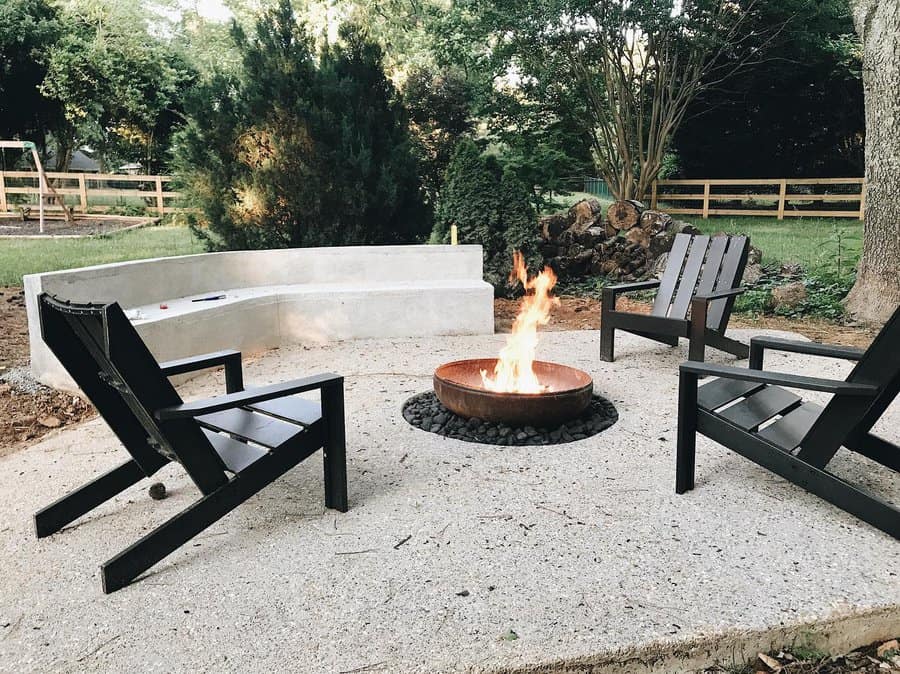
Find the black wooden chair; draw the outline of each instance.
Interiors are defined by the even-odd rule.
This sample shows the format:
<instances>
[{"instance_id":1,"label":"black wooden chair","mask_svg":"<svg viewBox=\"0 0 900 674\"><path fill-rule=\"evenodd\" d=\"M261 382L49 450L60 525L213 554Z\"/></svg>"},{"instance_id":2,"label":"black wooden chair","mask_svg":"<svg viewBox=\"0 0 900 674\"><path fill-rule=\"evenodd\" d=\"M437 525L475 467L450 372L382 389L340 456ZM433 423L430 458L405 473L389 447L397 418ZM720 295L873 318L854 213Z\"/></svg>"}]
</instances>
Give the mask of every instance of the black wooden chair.
<instances>
[{"instance_id":1,"label":"black wooden chair","mask_svg":"<svg viewBox=\"0 0 900 674\"><path fill-rule=\"evenodd\" d=\"M43 294L38 298L42 337L132 456L129 460L35 514L37 537L48 536L172 461L179 461L203 495L199 500L102 565L102 584L106 594L118 590L309 456L323 447L326 507L347 511L343 377L326 374L243 391L240 352L225 351L158 364L117 304L74 304ZM185 404L167 377L224 364L227 395ZM310 390L320 390L321 404L294 395Z\"/></svg>"},{"instance_id":2,"label":"black wooden chair","mask_svg":"<svg viewBox=\"0 0 900 674\"><path fill-rule=\"evenodd\" d=\"M872 434L871 429L900 391L900 311L899 307L867 350L772 338L751 339L750 369L686 362L680 368L676 493L683 493L694 487L696 435L697 431L893 536L900 539L900 508L828 472L826 467L842 445L894 471L900 472L900 447ZM846 359L857 363L845 381L840 381L762 371L764 349ZM828 392L833 395L824 407L807 401L782 387ZM698 388L698 377L706 375L720 377Z\"/></svg>"},{"instance_id":3,"label":"black wooden chair","mask_svg":"<svg viewBox=\"0 0 900 674\"><path fill-rule=\"evenodd\" d=\"M622 330L675 347L680 337L689 338L689 360L704 361L706 344L744 359L748 356L747 345L724 336L735 298L745 290L739 287L749 251L749 239L744 236L726 236L712 237L701 235L676 234L662 279L610 286L603 289L601 311L601 359L613 363L615 330ZM616 311L617 296L626 292L658 289L650 315Z\"/></svg>"}]
</instances>

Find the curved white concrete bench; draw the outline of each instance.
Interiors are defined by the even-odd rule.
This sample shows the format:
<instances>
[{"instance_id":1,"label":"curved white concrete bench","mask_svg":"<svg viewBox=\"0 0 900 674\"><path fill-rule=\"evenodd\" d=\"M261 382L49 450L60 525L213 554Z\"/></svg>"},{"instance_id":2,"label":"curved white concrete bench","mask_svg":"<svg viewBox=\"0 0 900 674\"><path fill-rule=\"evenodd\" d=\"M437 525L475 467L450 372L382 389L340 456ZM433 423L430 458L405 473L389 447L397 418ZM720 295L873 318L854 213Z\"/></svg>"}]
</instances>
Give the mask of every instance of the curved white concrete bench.
<instances>
[{"instance_id":1,"label":"curved white concrete bench","mask_svg":"<svg viewBox=\"0 0 900 674\"><path fill-rule=\"evenodd\" d=\"M290 343L369 338L493 333L493 288L482 279L482 252L480 246L427 246L423 245L319 248L224 252L128 262L24 276L33 374L43 383L58 388L75 390L74 383L40 338L36 298L42 291L75 301L119 301L158 361L229 348L252 352ZM191 299L222 294L225 299L197 302Z\"/></svg>"}]
</instances>

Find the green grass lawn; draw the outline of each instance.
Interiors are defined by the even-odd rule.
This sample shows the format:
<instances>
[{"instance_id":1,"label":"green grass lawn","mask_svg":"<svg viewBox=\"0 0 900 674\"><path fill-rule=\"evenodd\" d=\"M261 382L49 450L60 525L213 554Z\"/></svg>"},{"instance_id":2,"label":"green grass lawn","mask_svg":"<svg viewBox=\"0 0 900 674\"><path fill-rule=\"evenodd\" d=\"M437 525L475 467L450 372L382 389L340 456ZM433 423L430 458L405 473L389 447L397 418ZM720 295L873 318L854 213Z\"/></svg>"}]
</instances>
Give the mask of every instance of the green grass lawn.
<instances>
[{"instance_id":1,"label":"green grass lawn","mask_svg":"<svg viewBox=\"0 0 900 674\"><path fill-rule=\"evenodd\" d=\"M154 226L101 236L78 239L0 239L0 286L21 286L23 275L99 264L157 257L181 255L204 252L204 248L186 226Z\"/></svg>"},{"instance_id":2,"label":"green grass lawn","mask_svg":"<svg viewBox=\"0 0 900 674\"><path fill-rule=\"evenodd\" d=\"M155 226L104 236L79 239L0 239L0 285L20 285L23 274L43 272L112 262L205 252L203 246L185 226ZM763 264L774 262L799 262L810 270L828 265L833 266L840 246L844 259L841 264L855 264L861 245L862 223L851 219L799 218L780 221L764 217L714 217L707 220L685 216L680 217L692 223L706 233L748 233L753 244L763 251ZM589 195L574 193L563 198L567 206ZM839 247L838 232L843 239Z\"/></svg>"},{"instance_id":3,"label":"green grass lawn","mask_svg":"<svg viewBox=\"0 0 900 674\"><path fill-rule=\"evenodd\" d=\"M841 265L854 266L859 256L862 243L862 222L848 218L791 218L780 221L773 217L712 217L706 220L690 216L672 216L693 224L705 233L712 234L722 232L733 234L740 233L749 235L752 244L762 251L764 264L775 262L785 263L792 262L799 263L808 269L816 269L825 266L835 266L839 251L842 258Z\"/></svg>"}]
</instances>

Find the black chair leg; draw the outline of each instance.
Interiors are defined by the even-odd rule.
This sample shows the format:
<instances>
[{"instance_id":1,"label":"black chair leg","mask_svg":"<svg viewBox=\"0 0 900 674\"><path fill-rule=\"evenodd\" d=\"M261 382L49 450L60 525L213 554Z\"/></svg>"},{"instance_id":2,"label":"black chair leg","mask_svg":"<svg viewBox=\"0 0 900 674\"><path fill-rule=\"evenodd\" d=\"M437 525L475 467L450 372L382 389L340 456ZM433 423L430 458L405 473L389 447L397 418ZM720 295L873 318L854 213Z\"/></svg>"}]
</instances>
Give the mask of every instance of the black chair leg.
<instances>
[{"instance_id":1,"label":"black chair leg","mask_svg":"<svg viewBox=\"0 0 900 674\"><path fill-rule=\"evenodd\" d=\"M731 434L728 448L787 480L896 538L900 538L900 508L861 488L847 482L836 476L770 444L748 433L738 431ZM720 430L733 428L729 423L719 419L714 422Z\"/></svg>"},{"instance_id":2,"label":"black chair leg","mask_svg":"<svg viewBox=\"0 0 900 674\"><path fill-rule=\"evenodd\" d=\"M326 427L325 431L326 435L323 451L325 498L326 507L347 513L348 507L346 462L346 448L343 385L333 385L322 388L322 408Z\"/></svg>"},{"instance_id":3,"label":"black chair leg","mask_svg":"<svg viewBox=\"0 0 900 674\"><path fill-rule=\"evenodd\" d=\"M34 519L36 533L38 538L49 536L146 477L145 473L134 460L129 460L63 497L35 514Z\"/></svg>"},{"instance_id":4,"label":"black chair leg","mask_svg":"<svg viewBox=\"0 0 900 674\"><path fill-rule=\"evenodd\" d=\"M869 432L868 433L852 436L844 443L847 448L852 450L895 471L900 472L900 447Z\"/></svg>"},{"instance_id":5,"label":"black chair leg","mask_svg":"<svg viewBox=\"0 0 900 674\"><path fill-rule=\"evenodd\" d=\"M614 346L615 328L611 327L608 328L601 325L600 350L600 360L607 362L614 362Z\"/></svg>"},{"instance_id":6,"label":"black chair leg","mask_svg":"<svg viewBox=\"0 0 900 674\"><path fill-rule=\"evenodd\" d=\"M614 348L615 328L613 324L613 320L612 313L615 309L617 299L615 294L609 289L604 287L601 297L600 344L600 357L602 361L609 362L614 362Z\"/></svg>"},{"instance_id":7,"label":"black chair leg","mask_svg":"<svg viewBox=\"0 0 900 674\"><path fill-rule=\"evenodd\" d=\"M689 350L688 359L691 361L700 362L704 362L705 358L705 348L706 344L705 340L702 336L696 337L692 335L689 341Z\"/></svg>"},{"instance_id":8,"label":"black chair leg","mask_svg":"<svg viewBox=\"0 0 900 674\"><path fill-rule=\"evenodd\" d=\"M110 593L122 588L198 534L302 461L319 448L311 446L294 446L289 443L255 461L215 491L205 496L102 565L101 570L104 593Z\"/></svg>"},{"instance_id":9,"label":"black chair leg","mask_svg":"<svg viewBox=\"0 0 900 674\"><path fill-rule=\"evenodd\" d=\"M705 358L705 352L707 331L706 327L707 319L707 306L705 302L693 302L691 308L691 314L689 332L689 354L688 359L697 362L703 362Z\"/></svg>"},{"instance_id":10,"label":"black chair leg","mask_svg":"<svg viewBox=\"0 0 900 674\"><path fill-rule=\"evenodd\" d=\"M246 499L249 495L237 500L236 478L217 491L203 498L172 518L102 565L101 570L103 591L108 594L123 588L145 571L183 545L192 538L214 523Z\"/></svg>"},{"instance_id":11,"label":"black chair leg","mask_svg":"<svg viewBox=\"0 0 900 674\"><path fill-rule=\"evenodd\" d=\"M696 374L681 372L679 378L678 424L677 439L676 480L676 494L682 494L694 488L697 420L697 390L698 378Z\"/></svg>"},{"instance_id":12,"label":"black chair leg","mask_svg":"<svg viewBox=\"0 0 900 674\"><path fill-rule=\"evenodd\" d=\"M706 335L706 341L707 345L735 356L740 359L746 359L750 354L750 350L747 345L734 339L727 337L719 332L707 330ZM759 360L759 368L753 368L755 362L750 365L751 369L761 369L761 354Z\"/></svg>"}]
</instances>

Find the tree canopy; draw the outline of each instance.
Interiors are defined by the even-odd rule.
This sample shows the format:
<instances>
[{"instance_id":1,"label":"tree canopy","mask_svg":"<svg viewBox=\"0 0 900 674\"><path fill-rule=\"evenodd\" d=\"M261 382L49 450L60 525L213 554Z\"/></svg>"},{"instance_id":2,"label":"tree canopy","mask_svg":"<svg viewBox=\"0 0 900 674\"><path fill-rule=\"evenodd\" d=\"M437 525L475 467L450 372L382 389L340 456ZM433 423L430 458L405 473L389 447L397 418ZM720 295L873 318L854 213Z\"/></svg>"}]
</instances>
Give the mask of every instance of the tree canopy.
<instances>
[{"instance_id":1,"label":"tree canopy","mask_svg":"<svg viewBox=\"0 0 900 674\"><path fill-rule=\"evenodd\" d=\"M495 89L506 89L512 98L540 108L545 120L567 119L588 140L595 167L618 198L641 198L657 176L673 133L678 129L692 100L712 81L724 81L748 61L750 54L744 47L749 38L742 27L756 12L754 2L727 2L723 0L615 0L600 3L583 0L493 0L489 2L458 0L447 20L449 39L442 45L449 59L462 59L473 69L485 71L492 79ZM469 44L461 44L460 33L471 37Z\"/></svg>"},{"instance_id":2,"label":"tree canopy","mask_svg":"<svg viewBox=\"0 0 900 674\"><path fill-rule=\"evenodd\" d=\"M656 177L680 173L684 177L804 177L860 174L864 141L861 42L853 30L849 0L376 0L227 0L231 21L204 16L201 5L175 0L8 0L0 5L0 135L36 141L44 149L53 148L63 169L75 150L89 145L108 169L136 161L148 172L177 172L204 214L211 242L230 247L422 240L434 223L439 237L454 211L460 225L477 213L464 202L482 200L460 186L491 174L491 189L500 190L504 175L509 194L528 195L532 211L544 209L553 194L573 187L584 174L601 175L618 198L642 198ZM495 226L480 224L471 233L494 246ZM485 220L512 225L492 212L495 202L483 203ZM468 165L474 173L467 178L454 163Z\"/></svg>"},{"instance_id":3,"label":"tree canopy","mask_svg":"<svg viewBox=\"0 0 900 674\"><path fill-rule=\"evenodd\" d=\"M189 122L177 141L177 165L186 185L201 209L210 245L240 248L407 242L426 237L431 225L422 201L417 163L404 112L394 88L383 72L381 49L355 24L342 27L340 44L329 44L317 52L307 27L297 21L289 2L285 0L261 15L251 35L234 26L234 38L241 57L241 67L235 76L219 75L198 88L188 103Z\"/></svg>"},{"instance_id":4,"label":"tree canopy","mask_svg":"<svg viewBox=\"0 0 900 674\"><path fill-rule=\"evenodd\" d=\"M62 30L58 9L44 0L7 0L0 4L0 138L20 138L34 141L43 148L48 134L59 125L63 118L61 106L45 99L40 92L40 87L46 76L49 49L58 41Z\"/></svg>"},{"instance_id":5,"label":"tree canopy","mask_svg":"<svg viewBox=\"0 0 900 674\"><path fill-rule=\"evenodd\" d=\"M783 29L770 41L758 63L742 70L741 75L722 85L707 87L689 107L683 124L674 137L673 147L677 151L681 171L687 176L731 178L785 176L800 177L862 176L864 129L861 46L855 33L847 0L812 2L805 0L783 0L779 2L760 2L746 30L762 36L766 26L783 25ZM722 58L726 60L733 57L727 53Z\"/></svg>"},{"instance_id":6,"label":"tree canopy","mask_svg":"<svg viewBox=\"0 0 900 674\"><path fill-rule=\"evenodd\" d=\"M158 171L166 162L171 132L180 120L182 99L195 77L195 71L172 46L149 35L146 26L148 17L133 4L76 0L67 4L63 19L68 28L49 50L47 74L41 86L42 94L63 106L64 123L54 130L63 162L79 144L86 143L99 150L103 158L139 160L149 172Z\"/></svg>"},{"instance_id":7,"label":"tree canopy","mask_svg":"<svg viewBox=\"0 0 900 674\"><path fill-rule=\"evenodd\" d=\"M859 174L864 136L859 38L853 32L848 0L617 0L601 3L585 0L382 0L365 4L352 0L311 0L294 4L305 25L313 52L341 44L340 24L365 25L367 40L380 46L384 74L402 94L428 203L435 203L455 143L466 133L490 142L499 160L533 189L536 206L545 193L563 189L582 173L602 174L620 197L641 193L667 162L689 176L717 176ZM243 59L228 23L174 0L9 0L0 9L0 129L4 135L52 142L64 159L77 147L90 144L107 164L139 160L147 170L166 170L172 147L172 133L183 121L186 92L200 82L237 74ZM275 7L276 1L228 0L237 27L251 33L260 8Z\"/></svg>"}]
</instances>

